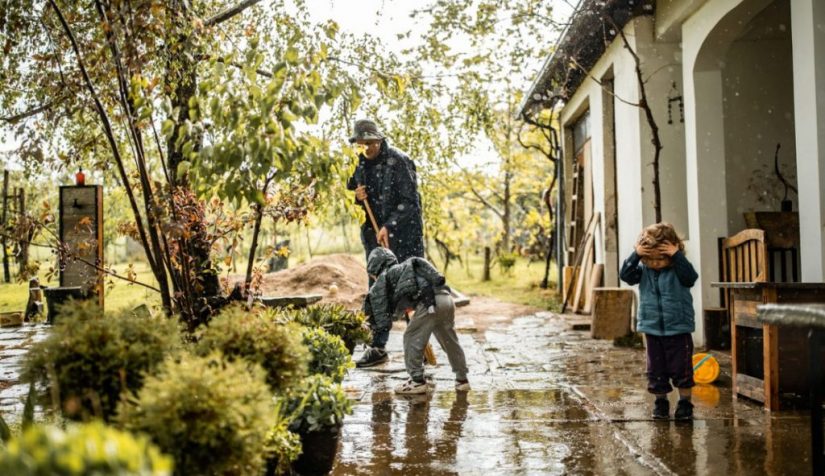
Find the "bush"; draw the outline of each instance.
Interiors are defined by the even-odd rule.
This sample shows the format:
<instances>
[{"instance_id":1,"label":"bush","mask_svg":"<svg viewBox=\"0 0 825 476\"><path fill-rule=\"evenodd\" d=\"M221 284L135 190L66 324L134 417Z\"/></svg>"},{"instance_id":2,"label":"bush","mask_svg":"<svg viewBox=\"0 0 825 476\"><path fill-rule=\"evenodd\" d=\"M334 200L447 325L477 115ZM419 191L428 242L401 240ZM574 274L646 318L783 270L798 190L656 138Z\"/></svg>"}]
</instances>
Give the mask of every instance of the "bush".
<instances>
[{"instance_id":1,"label":"bush","mask_svg":"<svg viewBox=\"0 0 825 476\"><path fill-rule=\"evenodd\" d=\"M113 415L121 393L125 389L134 392L141 388L145 373L150 373L171 353L177 352L181 345L176 321L165 318L139 317L130 312L104 315L101 309L92 303L76 302L63 308L61 312L62 317L54 327L48 338L32 346L24 364L23 378L28 381L50 383L55 387L53 394L59 394L64 417L83 420L95 415L108 421Z\"/></svg>"},{"instance_id":2,"label":"bush","mask_svg":"<svg viewBox=\"0 0 825 476\"><path fill-rule=\"evenodd\" d=\"M508 252L500 252L498 256L498 262L503 274L509 275L514 267L518 256L516 253Z\"/></svg>"},{"instance_id":3,"label":"bush","mask_svg":"<svg viewBox=\"0 0 825 476\"><path fill-rule=\"evenodd\" d=\"M262 472L269 449L269 434L277 422L271 393L265 382L265 372L257 365L251 365L246 362L228 362L218 352L205 357L183 354L179 361L167 360L161 367L157 375L147 377L144 386L134 402L122 402L118 418L124 427L132 431L146 433L163 451L172 456L180 474L215 474L258 475Z\"/></svg>"},{"instance_id":4,"label":"bush","mask_svg":"<svg viewBox=\"0 0 825 476\"><path fill-rule=\"evenodd\" d=\"M108 427L99 421L90 423L71 425L64 431L56 427L33 426L24 432L23 436L11 440L4 451L0 452L0 474L9 475L41 474L46 475L75 475L80 476L92 474L101 476L112 475L172 475L172 459L164 455L143 436L137 436Z\"/></svg>"},{"instance_id":5,"label":"bush","mask_svg":"<svg viewBox=\"0 0 825 476\"><path fill-rule=\"evenodd\" d=\"M204 330L195 349L198 355L205 356L216 350L221 351L227 359L241 358L252 363L260 364L267 372L266 381L275 394L281 393L298 384L307 375L308 364L311 357L309 352L302 342L301 327L291 323L280 323L245 310L242 306L235 305L227 308L218 316L211 321L208 328Z\"/></svg>"},{"instance_id":6,"label":"bush","mask_svg":"<svg viewBox=\"0 0 825 476\"><path fill-rule=\"evenodd\" d=\"M328 376L334 381L340 383L344 378L349 369L354 367L350 354L341 338L331 334L319 327L306 327L303 331L303 342L309 350L312 357L309 367L309 371L314 374L320 374Z\"/></svg>"},{"instance_id":7,"label":"bush","mask_svg":"<svg viewBox=\"0 0 825 476\"><path fill-rule=\"evenodd\" d=\"M365 315L361 312L353 312L348 310L341 305L333 304L323 304L287 312L287 318L308 327L320 327L331 334L338 336L342 339L351 353L358 343L370 343L372 338Z\"/></svg>"},{"instance_id":8,"label":"bush","mask_svg":"<svg viewBox=\"0 0 825 476\"><path fill-rule=\"evenodd\" d=\"M268 436L269 445L271 449L269 460L267 462L267 474L288 474L291 463L297 459L303 450L299 436L289 430L290 421L286 414L286 400L277 398L275 412L274 412L277 421L271 430Z\"/></svg>"},{"instance_id":9,"label":"bush","mask_svg":"<svg viewBox=\"0 0 825 476\"><path fill-rule=\"evenodd\" d=\"M342 425L344 417L352 412L352 407L340 384L335 383L328 377L321 375L313 375L305 379L300 389L291 396L287 411L293 420L289 427L292 431L305 433Z\"/></svg>"}]
</instances>

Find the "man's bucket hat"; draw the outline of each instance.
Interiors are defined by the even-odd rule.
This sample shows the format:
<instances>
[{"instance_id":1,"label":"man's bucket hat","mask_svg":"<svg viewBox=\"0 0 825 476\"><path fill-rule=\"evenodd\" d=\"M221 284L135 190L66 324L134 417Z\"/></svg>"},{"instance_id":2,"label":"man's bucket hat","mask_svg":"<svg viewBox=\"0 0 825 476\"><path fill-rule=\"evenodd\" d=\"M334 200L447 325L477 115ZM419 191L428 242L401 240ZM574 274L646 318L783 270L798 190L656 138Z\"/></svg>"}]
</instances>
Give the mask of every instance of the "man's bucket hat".
<instances>
[{"instance_id":1,"label":"man's bucket hat","mask_svg":"<svg viewBox=\"0 0 825 476\"><path fill-rule=\"evenodd\" d=\"M354 135L349 138L349 142L353 143L360 140L379 140L384 139L385 136L379 131L378 127L374 121L366 119L355 120L354 127Z\"/></svg>"}]
</instances>

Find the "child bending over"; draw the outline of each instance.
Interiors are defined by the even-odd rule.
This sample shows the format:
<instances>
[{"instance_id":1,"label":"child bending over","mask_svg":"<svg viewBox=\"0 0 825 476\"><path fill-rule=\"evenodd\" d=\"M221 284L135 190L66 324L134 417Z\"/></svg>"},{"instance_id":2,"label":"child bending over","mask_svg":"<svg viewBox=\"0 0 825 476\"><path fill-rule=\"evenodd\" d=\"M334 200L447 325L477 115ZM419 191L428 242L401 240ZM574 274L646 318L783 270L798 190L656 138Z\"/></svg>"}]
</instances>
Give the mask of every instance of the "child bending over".
<instances>
[{"instance_id":1,"label":"child bending over","mask_svg":"<svg viewBox=\"0 0 825 476\"><path fill-rule=\"evenodd\" d=\"M393 319L405 314L408 309L413 309L414 313L404 333L403 339L405 364L410 379L394 389L398 394L420 394L429 391L425 380L423 364L425 347L433 333L446 354L456 378L455 390L465 391L470 389L464 352L459 343L454 327L455 306L445 279L431 264L422 258L412 257L399 264L395 255L388 249L379 247L374 249L368 257L367 270L375 282L371 287L364 303L364 310L374 331L389 329ZM366 352L386 352L375 346Z\"/></svg>"}]
</instances>

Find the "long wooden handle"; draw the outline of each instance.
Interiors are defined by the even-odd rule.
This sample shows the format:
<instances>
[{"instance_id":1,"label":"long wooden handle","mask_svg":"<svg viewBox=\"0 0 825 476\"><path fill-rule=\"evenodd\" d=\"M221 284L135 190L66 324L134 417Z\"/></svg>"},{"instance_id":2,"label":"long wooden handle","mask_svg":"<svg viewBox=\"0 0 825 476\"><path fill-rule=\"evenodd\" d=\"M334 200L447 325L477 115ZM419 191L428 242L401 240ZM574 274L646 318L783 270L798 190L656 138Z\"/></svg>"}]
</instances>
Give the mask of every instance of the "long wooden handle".
<instances>
[{"instance_id":1,"label":"long wooden handle","mask_svg":"<svg viewBox=\"0 0 825 476\"><path fill-rule=\"evenodd\" d=\"M425 347L424 352L424 357L427 364L434 366L438 365L436 359L434 352L430 343L428 342Z\"/></svg>"},{"instance_id":2,"label":"long wooden handle","mask_svg":"<svg viewBox=\"0 0 825 476\"><path fill-rule=\"evenodd\" d=\"M373 228L377 238L377 236L379 232L379 228L377 224L377 222L372 211L371 207L367 198L366 197L363 201L369 218L371 222Z\"/></svg>"}]
</instances>

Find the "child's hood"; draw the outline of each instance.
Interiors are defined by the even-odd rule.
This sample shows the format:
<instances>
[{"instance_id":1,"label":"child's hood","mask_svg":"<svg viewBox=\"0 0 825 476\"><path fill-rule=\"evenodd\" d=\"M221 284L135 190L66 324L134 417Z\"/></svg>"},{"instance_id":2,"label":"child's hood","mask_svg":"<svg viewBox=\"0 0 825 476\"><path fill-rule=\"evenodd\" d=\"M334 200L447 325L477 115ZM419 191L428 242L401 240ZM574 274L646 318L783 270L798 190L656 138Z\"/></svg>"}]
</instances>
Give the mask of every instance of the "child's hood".
<instances>
[{"instance_id":1,"label":"child's hood","mask_svg":"<svg viewBox=\"0 0 825 476\"><path fill-rule=\"evenodd\" d=\"M398 259L391 250L381 247L377 247L369 254L367 264L367 273L374 276L378 276L388 268L398 264Z\"/></svg>"}]
</instances>

